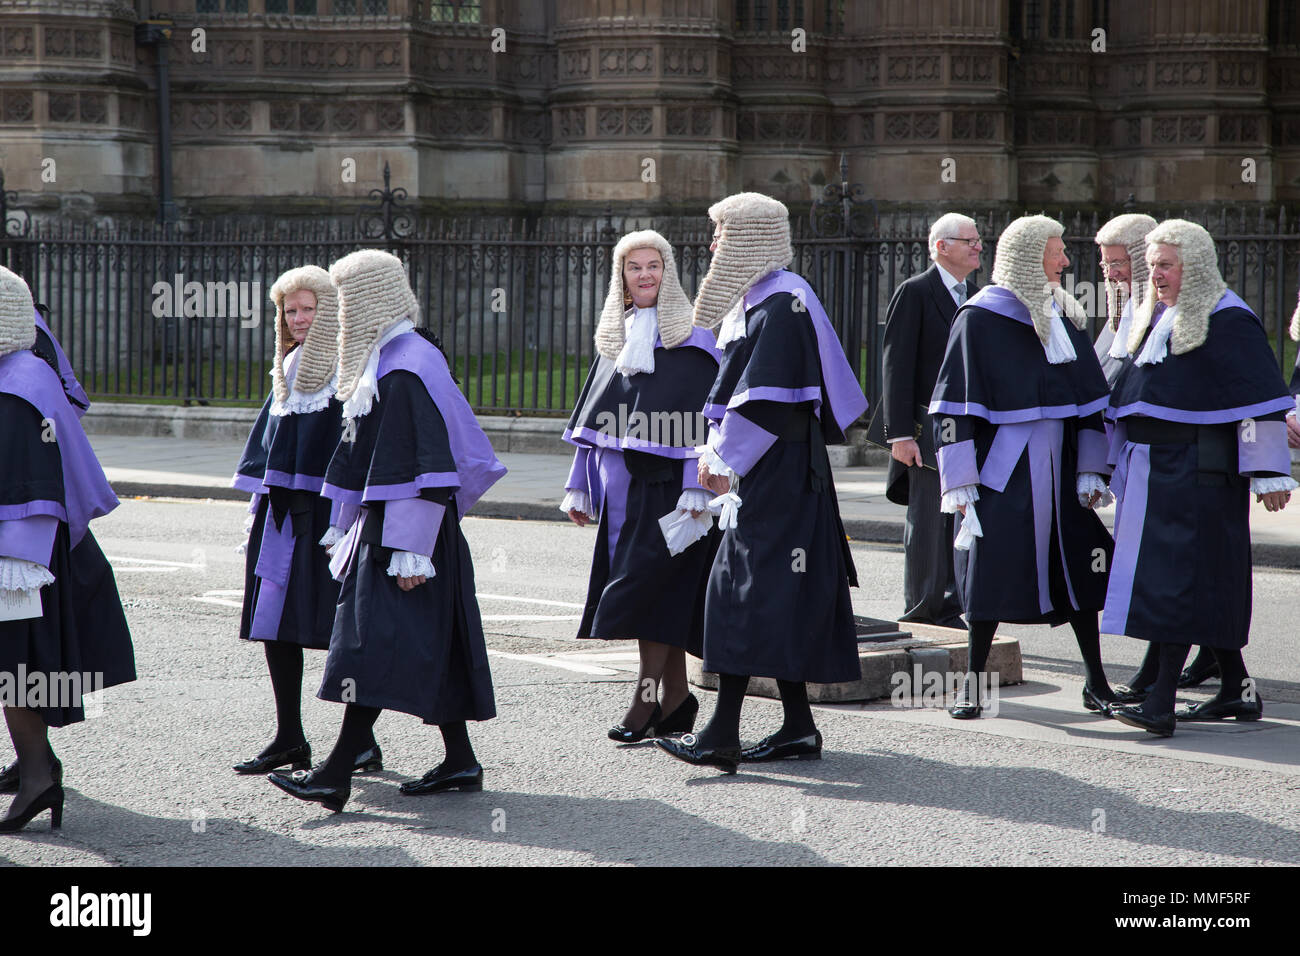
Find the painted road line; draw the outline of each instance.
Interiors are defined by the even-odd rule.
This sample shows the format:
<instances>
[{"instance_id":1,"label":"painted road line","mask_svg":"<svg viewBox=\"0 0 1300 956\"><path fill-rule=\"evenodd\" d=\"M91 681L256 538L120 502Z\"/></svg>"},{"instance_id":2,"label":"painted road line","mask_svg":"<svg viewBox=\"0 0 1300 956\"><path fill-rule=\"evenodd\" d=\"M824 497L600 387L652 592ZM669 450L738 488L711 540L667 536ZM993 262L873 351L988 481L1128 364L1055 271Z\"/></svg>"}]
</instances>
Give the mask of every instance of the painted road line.
<instances>
[{"instance_id":1,"label":"painted road line","mask_svg":"<svg viewBox=\"0 0 1300 956\"><path fill-rule=\"evenodd\" d=\"M531 655L524 655L507 653L489 648L487 652L489 655L505 659L544 665L583 674L598 676L617 676L620 671L577 662Z\"/></svg>"},{"instance_id":2,"label":"painted road line","mask_svg":"<svg viewBox=\"0 0 1300 956\"><path fill-rule=\"evenodd\" d=\"M512 596L478 593L476 597L481 600L497 600L511 602L529 603L547 606L551 606L581 610L586 606L582 604Z\"/></svg>"}]
</instances>

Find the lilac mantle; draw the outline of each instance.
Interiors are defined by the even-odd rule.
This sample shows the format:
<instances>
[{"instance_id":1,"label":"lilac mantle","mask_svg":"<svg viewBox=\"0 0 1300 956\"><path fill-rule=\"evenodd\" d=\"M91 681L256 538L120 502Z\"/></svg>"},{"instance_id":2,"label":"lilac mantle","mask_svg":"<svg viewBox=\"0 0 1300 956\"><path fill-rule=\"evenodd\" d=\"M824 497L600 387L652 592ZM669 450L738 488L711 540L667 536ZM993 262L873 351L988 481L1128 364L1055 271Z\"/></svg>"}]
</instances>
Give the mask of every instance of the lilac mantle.
<instances>
[{"instance_id":1,"label":"lilac mantle","mask_svg":"<svg viewBox=\"0 0 1300 956\"><path fill-rule=\"evenodd\" d=\"M22 350L0 356L0 389L23 399L36 408L43 418L52 422L60 456L64 489L64 504L51 501L35 501L0 508L0 520L22 518L36 514L50 515L69 524L69 547L74 547L81 541L91 520L109 513L118 505L118 500L108 483L58 377L47 363L30 351Z\"/></svg>"}]
</instances>

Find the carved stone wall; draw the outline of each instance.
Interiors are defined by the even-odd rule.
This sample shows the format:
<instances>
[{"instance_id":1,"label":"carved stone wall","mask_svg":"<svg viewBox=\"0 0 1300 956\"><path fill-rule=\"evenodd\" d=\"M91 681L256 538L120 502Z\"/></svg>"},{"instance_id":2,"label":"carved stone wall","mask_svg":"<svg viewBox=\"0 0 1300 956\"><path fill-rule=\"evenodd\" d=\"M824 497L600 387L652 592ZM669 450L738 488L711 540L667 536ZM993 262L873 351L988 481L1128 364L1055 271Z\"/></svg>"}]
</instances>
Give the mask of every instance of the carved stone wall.
<instances>
[{"instance_id":1,"label":"carved stone wall","mask_svg":"<svg viewBox=\"0 0 1300 956\"><path fill-rule=\"evenodd\" d=\"M546 3L462 2L464 22L447 22L450 5L429 0L318 0L316 16L267 13L268 0L204 0L198 13L195 0L0 0L0 165L25 204L53 210L73 195L80 210L151 210L156 196L156 54L135 42L138 7L176 22L169 44L173 179L177 200L187 211L265 210L270 196L284 212L328 213L364 199L389 161L395 181L426 206L514 211L543 204L553 212L618 203L625 212L696 211L727 192L754 188L799 204L813 199L847 153L851 177L879 199L928 203L1115 204L1132 193L1142 202L1274 202L1300 199L1300 19L1283 0L1150 0L1140 3L1057 0L879 0L871 3L776 0L560 0ZM56 160L56 181L42 181L43 163Z\"/></svg>"}]
</instances>

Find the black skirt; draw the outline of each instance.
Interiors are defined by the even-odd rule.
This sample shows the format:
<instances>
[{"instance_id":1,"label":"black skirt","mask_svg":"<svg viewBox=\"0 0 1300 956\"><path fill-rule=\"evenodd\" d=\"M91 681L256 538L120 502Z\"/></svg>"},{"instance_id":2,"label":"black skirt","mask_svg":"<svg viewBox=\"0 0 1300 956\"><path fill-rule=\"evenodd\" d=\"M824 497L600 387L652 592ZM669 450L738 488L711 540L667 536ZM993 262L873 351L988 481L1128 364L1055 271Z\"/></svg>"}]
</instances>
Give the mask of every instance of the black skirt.
<instances>
[{"instance_id":1,"label":"black skirt","mask_svg":"<svg viewBox=\"0 0 1300 956\"><path fill-rule=\"evenodd\" d=\"M36 707L49 727L59 727L85 720L81 694L133 681L136 677L133 645L112 570L89 529L76 548L69 551L67 525L61 522L55 537L50 569L56 580L41 589L42 618L0 622L0 673L17 676L20 664L27 675L42 673L47 691L43 706ZM35 688L29 679L24 690L33 695Z\"/></svg>"},{"instance_id":2,"label":"black skirt","mask_svg":"<svg viewBox=\"0 0 1300 956\"><path fill-rule=\"evenodd\" d=\"M329 647L340 587L329 572L329 556L319 542L329 528L331 505L330 500L311 494L310 512L284 516L286 521L294 521L296 533L283 609L274 640L313 649L325 650ZM246 556L244 596L239 637L244 640L251 640L250 632L257 603L262 591L262 579L255 574L267 520L274 522L268 496L263 494L250 532Z\"/></svg>"},{"instance_id":3,"label":"black skirt","mask_svg":"<svg viewBox=\"0 0 1300 956\"><path fill-rule=\"evenodd\" d=\"M625 515L610 562L610 507L602 507L585 609L577 638L651 641L683 649L698 658L703 656L703 625L707 579L721 538L715 524L707 535L676 556L670 555L658 519L675 510L681 493L683 468L696 464L635 452L623 453L630 474Z\"/></svg>"},{"instance_id":4,"label":"black skirt","mask_svg":"<svg viewBox=\"0 0 1300 956\"><path fill-rule=\"evenodd\" d=\"M737 493L742 500L737 528L725 531L707 586L703 666L709 672L821 683L855 681L861 677L849 584L851 573L834 487L827 476L820 491L814 486L808 441L777 441L739 482Z\"/></svg>"},{"instance_id":5,"label":"black skirt","mask_svg":"<svg viewBox=\"0 0 1300 956\"><path fill-rule=\"evenodd\" d=\"M493 688L475 589L473 564L467 542L461 532L453 499L448 502L432 558L435 576L406 593L387 570L392 551L361 538L342 586L319 699L409 713L430 724L489 719L496 715ZM382 511L367 511L366 522L382 524Z\"/></svg>"}]
</instances>

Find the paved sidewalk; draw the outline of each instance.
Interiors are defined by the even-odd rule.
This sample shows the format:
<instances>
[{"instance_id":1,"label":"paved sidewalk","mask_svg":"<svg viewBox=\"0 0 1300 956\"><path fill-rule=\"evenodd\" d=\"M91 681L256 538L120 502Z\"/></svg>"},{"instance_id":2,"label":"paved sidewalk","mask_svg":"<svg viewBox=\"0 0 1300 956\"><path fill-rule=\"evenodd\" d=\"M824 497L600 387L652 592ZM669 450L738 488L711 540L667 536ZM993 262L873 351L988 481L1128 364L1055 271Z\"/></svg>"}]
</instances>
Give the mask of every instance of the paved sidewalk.
<instances>
[{"instance_id":1,"label":"paved sidewalk","mask_svg":"<svg viewBox=\"0 0 1300 956\"><path fill-rule=\"evenodd\" d=\"M112 485L120 496L208 497L238 499L247 497L229 486L243 443L187 439L91 434L90 440ZM473 513L480 516L551 520L564 520L558 509L571 462L568 456L503 452L499 454L509 473L486 494ZM847 535L857 540L901 545L904 509L885 500L885 468L881 466L836 467L834 476ZM1300 498L1283 512L1269 515L1259 503L1252 503L1252 534L1256 564L1263 566L1300 569ZM1113 526L1114 507L1099 512L1107 527Z\"/></svg>"}]
</instances>

